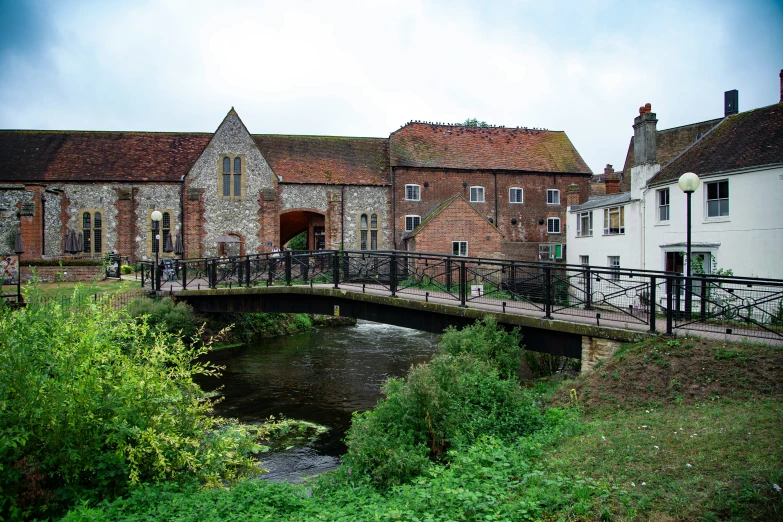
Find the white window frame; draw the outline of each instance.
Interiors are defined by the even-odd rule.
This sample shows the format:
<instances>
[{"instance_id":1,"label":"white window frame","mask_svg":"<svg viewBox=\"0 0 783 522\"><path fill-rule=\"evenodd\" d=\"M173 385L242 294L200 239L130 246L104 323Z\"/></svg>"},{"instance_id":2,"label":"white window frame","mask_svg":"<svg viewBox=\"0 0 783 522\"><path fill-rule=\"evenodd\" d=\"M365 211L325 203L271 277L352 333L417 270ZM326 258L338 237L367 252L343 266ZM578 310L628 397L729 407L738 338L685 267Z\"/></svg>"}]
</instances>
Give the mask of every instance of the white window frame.
<instances>
[{"instance_id":1,"label":"white window frame","mask_svg":"<svg viewBox=\"0 0 783 522\"><path fill-rule=\"evenodd\" d=\"M614 272L611 275L611 279L615 281L620 279L619 268L620 270L620 256L607 256L607 263L608 267Z\"/></svg>"},{"instance_id":2,"label":"white window frame","mask_svg":"<svg viewBox=\"0 0 783 522\"><path fill-rule=\"evenodd\" d=\"M583 266L589 266L589 255L580 255L580 264Z\"/></svg>"},{"instance_id":3,"label":"white window frame","mask_svg":"<svg viewBox=\"0 0 783 522\"><path fill-rule=\"evenodd\" d=\"M670 219L670 213L671 209L670 204L670 192L668 187L663 189L658 189L656 192L656 209L657 207L656 217L657 223L669 223ZM662 212L665 208L665 218L662 218ZM662 198L665 194L665 202L666 203L662 202Z\"/></svg>"},{"instance_id":4,"label":"white window frame","mask_svg":"<svg viewBox=\"0 0 783 522\"><path fill-rule=\"evenodd\" d=\"M547 205L560 205L560 193L559 189L547 189Z\"/></svg>"},{"instance_id":5,"label":"white window frame","mask_svg":"<svg viewBox=\"0 0 783 522\"><path fill-rule=\"evenodd\" d=\"M468 241L452 241L452 255L455 255L463 257L468 257ZM457 252L459 253L455 253L455 246L457 246Z\"/></svg>"},{"instance_id":6,"label":"white window frame","mask_svg":"<svg viewBox=\"0 0 783 522\"><path fill-rule=\"evenodd\" d=\"M561 225L559 217L548 217L547 220L547 234L561 234ZM554 230L555 226L556 224L556 231Z\"/></svg>"},{"instance_id":7,"label":"white window frame","mask_svg":"<svg viewBox=\"0 0 783 522\"><path fill-rule=\"evenodd\" d=\"M516 204L520 204L524 203L524 193L523 188L517 187L511 187L509 190L509 203Z\"/></svg>"},{"instance_id":8,"label":"white window frame","mask_svg":"<svg viewBox=\"0 0 783 522\"><path fill-rule=\"evenodd\" d=\"M624 206L618 206L614 207L608 207L604 209L604 226L603 235L620 235L625 233L624 220ZM611 222L611 215L616 213L619 214L619 224L617 232L612 232L610 224Z\"/></svg>"},{"instance_id":9,"label":"white window frame","mask_svg":"<svg viewBox=\"0 0 783 522\"><path fill-rule=\"evenodd\" d=\"M485 191L483 186L470 186L470 202L483 203L485 202ZM474 189L476 189L476 199L474 199ZM480 190L480 200L478 198Z\"/></svg>"},{"instance_id":10,"label":"white window frame","mask_svg":"<svg viewBox=\"0 0 783 522\"><path fill-rule=\"evenodd\" d=\"M728 220L730 217L730 193L729 180L727 179L704 182L704 194L705 202L704 215L706 220ZM717 186L718 196L720 196L720 184L726 183L726 189L727 193L725 198L718 197L713 199L709 199L709 191L711 186ZM710 202L718 202L719 213L716 215L710 215ZM726 210L726 214L721 214L720 211L723 206L723 202L725 202Z\"/></svg>"},{"instance_id":11,"label":"white window frame","mask_svg":"<svg viewBox=\"0 0 783 522\"><path fill-rule=\"evenodd\" d=\"M406 215L405 218L405 231L408 232L412 231L420 225L421 221L421 216L419 215ZM409 218L411 219L411 223L413 224L412 228L408 228L408 224Z\"/></svg>"},{"instance_id":12,"label":"white window frame","mask_svg":"<svg viewBox=\"0 0 783 522\"><path fill-rule=\"evenodd\" d=\"M585 211L577 213L577 221L576 219L577 227L577 237L589 237L593 235L593 211ZM588 217L588 230L585 232L582 222L583 217Z\"/></svg>"},{"instance_id":13,"label":"white window frame","mask_svg":"<svg viewBox=\"0 0 783 522\"><path fill-rule=\"evenodd\" d=\"M420 185L416 184L405 184L405 201L420 201Z\"/></svg>"}]
</instances>

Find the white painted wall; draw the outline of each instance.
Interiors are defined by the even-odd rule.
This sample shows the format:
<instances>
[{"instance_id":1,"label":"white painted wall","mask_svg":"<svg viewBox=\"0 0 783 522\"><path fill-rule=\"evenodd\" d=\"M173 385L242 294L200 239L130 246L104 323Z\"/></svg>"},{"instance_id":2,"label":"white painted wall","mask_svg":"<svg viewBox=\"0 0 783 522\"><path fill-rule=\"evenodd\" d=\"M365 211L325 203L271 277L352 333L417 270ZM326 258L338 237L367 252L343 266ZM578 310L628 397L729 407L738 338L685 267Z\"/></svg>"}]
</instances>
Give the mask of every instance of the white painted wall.
<instances>
[{"instance_id":1,"label":"white painted wall","mask_svg":"<svg viewBox=\"0 0 783 522\"><path fill-rule=\"evenodd\" d=\"M712 252L719 269L732 269L735 275L742 276L783 279L783 166L732 173L726 175L701 177L701 184L692 197L692 243L720 243ZM663 245L686 241L686 196L675 183L649 188L645 194L645 245L644 268L652 270L663 270L666 266ZM729 179L729 217L720 219L706 219L705 182ZM670 220L668 224L656 223L657 209L656 190L667 186L670 190ZM569 234L568 256L571 263L572 244ZM626 224L626 236L630 233Z\"/></svg>"},{"instance_id":2,"label":"white painted wall","mask_svg":"<svg viewBox=\"0 0 783 522\"><path fill-rule=\"evenodd\" d=\"M608 267L608 256L620 256L620 268L640 268L642 259L641 252L641 222L640 215L641 201L632 201L625 204L625 233L616 235L603 235L604 208L593 208L593 235L589 237L577 237L577 221L578 213L573 212L569 206L567 214L567 264L580 264L580 256L588 255L591 266Z\"/></svg>"}]
</instances>

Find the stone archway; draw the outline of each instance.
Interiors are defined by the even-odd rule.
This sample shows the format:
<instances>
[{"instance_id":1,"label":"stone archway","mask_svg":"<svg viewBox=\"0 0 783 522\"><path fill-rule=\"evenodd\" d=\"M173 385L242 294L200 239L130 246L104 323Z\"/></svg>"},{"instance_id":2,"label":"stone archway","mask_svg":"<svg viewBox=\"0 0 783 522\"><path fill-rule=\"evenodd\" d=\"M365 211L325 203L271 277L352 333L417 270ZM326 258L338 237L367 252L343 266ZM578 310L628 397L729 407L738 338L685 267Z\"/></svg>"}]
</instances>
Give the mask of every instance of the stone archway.
<instances>
[{"instance_id":1,"label":"stone archway","mask_svg":"<svg viewBox=\"0 0 783 522\"><path fill-rule=\"evenodd\" d=\"M324 249L326 244L325 229L325 213L312 209L293 209L285 212L280 215L280 246L284 245L293 238L302 232L307 232L307 249Z\"/></svg>"}]
</instances>

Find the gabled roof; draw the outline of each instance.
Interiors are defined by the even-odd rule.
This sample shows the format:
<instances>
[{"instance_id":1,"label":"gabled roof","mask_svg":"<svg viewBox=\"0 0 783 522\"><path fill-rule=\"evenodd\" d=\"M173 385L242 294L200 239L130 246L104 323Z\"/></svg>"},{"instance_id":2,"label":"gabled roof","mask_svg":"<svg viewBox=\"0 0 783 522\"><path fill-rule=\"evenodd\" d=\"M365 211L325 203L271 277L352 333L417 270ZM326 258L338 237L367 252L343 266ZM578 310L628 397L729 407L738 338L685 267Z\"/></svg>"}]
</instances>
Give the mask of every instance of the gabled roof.
<instances>
[{"instance_id":1,"label":"gabled roof","mask_svg":"<svg viewBox=\"0 0 783 522\"><path fill-rule=\"evenodd\" d=\"M564 132L500 127L475 127L422 123L410 123L390 135L391 165L395 167L443 168L456 169L492 169L537 172L592 174L586 164Z\"/></svg>"},{"instance_id":2,"label":"gabled roof","mask_svg":"<svg viewBox=\"0 0 783 522\"><path fill-rule=\"evenodd\" d=\"M389 167L388 139L382 138L276 135L252 135L254 141L274 172L282 178L282 183L314 183L390 185Z\"/></svg>"},{"instance_id":3,"label":"gabled roof","mask_svg":"<svg viewBox=\"0 0 783 522\"><path fill-rule=\"evenodd\" d=\"M423 217L418 227L408 233L403 235L403 239L406 240L415 237L440 214L451 205L460 200L472 210L477 215L479 219L483 221L503 238L505 236L477 210L460 194L458 193L438 205Z\"/></svg>"},{"instance_id":4,"label":"gabled roof","mask_svg":"<svg viewBox=\"0 0 783 522\"><path fill-rule=\"evenodd\" d=\"M52 131L0 130L0 181L143 181L176 182L189 171L212 137L210 133L101 132L87 131Z\"/></svg>"},{"instance_id":5,"label":"gabled roof","mask_svg":"<svg viewBox=\"0 0 783 522\"><path fill-rule=\"evenodd\" d=\"M684 172L694 172L700 176L717 173L783 163L783 102L778 104L741 113L727 117L722 122L695 144L662 168L650 181L650 185L674 181Z\"/></svg>"},{"instance_id":6,"label":"gabled roof","mask_svg":"<svg viewBox=\"0 0 783 522\"><path fill-rule=\"evenodd\" d=\"M665 165L680 154L723 120L723 118L718 118L712 120L666 129L656 131L656 156L657 162L661 165ZM630 179L630 172L634 162L634 141L632 136L631 138L623 170L624 175Z\"/></svg>"},{"instance_id":7,"label":"gabled roof","mask_svg":"<svg viewBox=\"0 0 783 522\"><path fill-rule=\"evenodd\" d=\"M586 202L580 205L573 205L570 209L571 212L575 212L598 208L622 205L631 201L631 196L630 192L624 192L622 193L614 194L603 196L592 197Z\"/></svg>"}]
</instances>

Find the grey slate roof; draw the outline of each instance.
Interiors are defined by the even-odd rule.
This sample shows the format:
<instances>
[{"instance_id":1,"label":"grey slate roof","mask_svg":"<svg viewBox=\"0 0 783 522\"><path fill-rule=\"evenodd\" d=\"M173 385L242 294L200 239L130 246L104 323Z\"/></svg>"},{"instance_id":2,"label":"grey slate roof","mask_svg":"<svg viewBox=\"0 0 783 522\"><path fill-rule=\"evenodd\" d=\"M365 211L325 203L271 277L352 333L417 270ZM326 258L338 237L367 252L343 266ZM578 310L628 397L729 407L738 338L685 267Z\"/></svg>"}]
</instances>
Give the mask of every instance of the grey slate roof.
<instances>
[{"instance_id":1,"label":"grey slate roof","mask_svg":"<svg viewBox=\"0 0 783 522\"><path fill-rule=\"evenodd\" d=\"M574 212L592 209L612 206L616 206L627 203L631 201L631 196L630 192L625 192L623 193L613 194L605 196L600 196L591 198L586 202L580 205L575 205L571 207L571 211Z\"/></svg>"}]
</instances>

